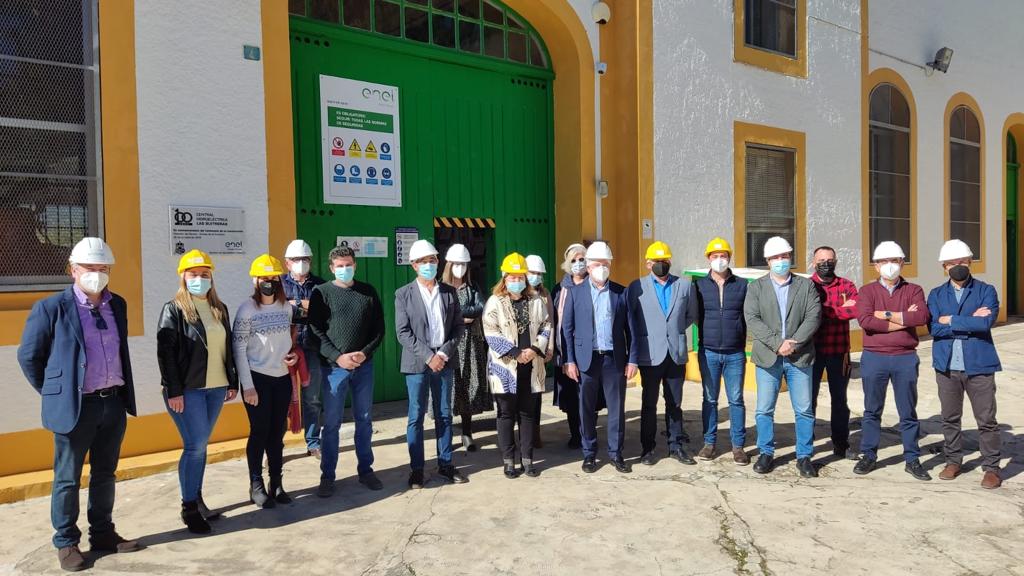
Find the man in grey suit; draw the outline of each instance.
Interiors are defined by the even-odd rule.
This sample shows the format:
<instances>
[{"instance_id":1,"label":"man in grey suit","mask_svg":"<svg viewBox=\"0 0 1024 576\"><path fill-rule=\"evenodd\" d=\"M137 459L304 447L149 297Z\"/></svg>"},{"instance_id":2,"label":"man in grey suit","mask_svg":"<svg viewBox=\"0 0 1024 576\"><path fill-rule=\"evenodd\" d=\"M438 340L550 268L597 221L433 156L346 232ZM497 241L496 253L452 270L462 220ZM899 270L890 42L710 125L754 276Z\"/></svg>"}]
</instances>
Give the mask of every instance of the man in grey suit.
<instances>
[{"instance_id":1,"label":"man in grey suit","mask_svg":"<svg viewBox=\"0 0 1024 576\"><path fill-rule=\"evenodd\" d=\"M402 349L400 368L406 379L408 394L408 410L407 441L410 459L411 472L408 483L411 488L422 488L424 483L424 446L423 429L428 393L432 396L438 467L438 474L451 483L464 483L468 480L452 465L452 425L451 402L453 371L448 361L456 352L456 342L464 329L464 325L456 292L452 287L437 281L438 251L428 240L417 240L410 249L410 261L417 275L415 280L397 290L395 294L395 317L397 337Z\"/></svg>"},{"instance_id":2,"label":"man in grey suit","mask_svg":"<svg viewBox=\"0 0 1024 576\"><path fill-rule=\"evenodd\" d=\"M786 239L772 236L764 245L764 254L771 272L749 285L744 306L744 313L749 332L753 337L752 360L756 367L757 397L756 422L759 457L754 467L755 473L766 474L772 470L775 449L774 432L774 413L783 377L787 383L796 423L796 445L797 467L802 477L817 477L817 471L812 463L814 414L811 399L811 373L815 356L814 337L820 323L821 308L818 293L811 280L790 273L793 249Z\"/></svg>"},{"instance_id":3,"label":"man in grey suit","mask_svg":"<svg viewBox=\"0 0 1024 576\"><path fill-rule=\"evenodd\" d=\"M656 461L654 454L656 443L658 393L662 387L668 424L670 456L683 464L694 465L696 461L684 450L681 402L685 367L688 357L685 329L697 320L698 310L694 287L689 280L670 274L672 253L665 243L658 241L650 245L646 252L646 267L651 273L632 282L627 290L632 346L636 351L636 359L641 377L642 393L641 426L642 464L653 465Z\"/></svg>"}]
</instances>

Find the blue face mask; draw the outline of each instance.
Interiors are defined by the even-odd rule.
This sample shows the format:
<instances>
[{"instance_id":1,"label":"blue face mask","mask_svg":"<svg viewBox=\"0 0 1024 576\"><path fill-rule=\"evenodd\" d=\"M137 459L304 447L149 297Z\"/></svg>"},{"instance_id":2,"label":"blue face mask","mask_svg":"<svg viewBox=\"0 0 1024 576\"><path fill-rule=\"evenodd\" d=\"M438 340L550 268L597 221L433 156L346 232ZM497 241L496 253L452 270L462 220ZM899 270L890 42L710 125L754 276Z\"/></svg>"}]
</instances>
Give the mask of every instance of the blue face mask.
<instances>
[{"instance_id":1,"label":"blue face mask","mask_svg":"<svg viewBox=\"0 0 1024 576\"><path fill-rule=\"evenodd\" d=\"M417 274L423 279L428 281L432 280L436 277L437 269L437 263L423 263L418 266Z\"/></svg>"},{"instance_id":2,"label":"blue face mask","mask_svg":"<svg viewBox=\"0 0 1024 576\"><path fill-rule=\"evenodd\" d=\"M506 287L510 293L518 295L522 293L526 288L526 283L520 279L516 281L510 281L506 282Z\"/></svg>"},{"instance_id":3,"label":"blue face mask","mask_svg":"<svg viewBox=\"0 0 1024 576\"><path fill-rule=\"evenodd\" d=\"M541 284L543 280L543 276L540 274L528 274L527 279L531 286L537 287Z\"/></svg>"},{"instance_id":4,"label":"blue face mask","mask_svg":"<svg viewBox=\"0 0 1024 576\"><path fill-rule=\"evenodd\" d=\"M188 291L195 296L204 297L206 296L212 286L212 282L210 279L199 277L186 280L186 286Z\"/></svg>"},{"instance_id":5,"label":"blue face mask","mask_svg":"<svg viewBox=\"0 0 1024 576\"><path fill-rule=\"evenodd\" d=\"M787 259L775 260L771 265L771 270L775 275L779 276L783 276L787 274L790 270L791 264L790 260Z\"/></svg>"},{"instance_id":6,"label":"blue face mask","mask_svg":"<svg viewBox=\"0 0 1024 576\"><path fill-rule=\"evenodd\" d=\"M337 266L334 271L335 278L339 281L346 284L352 281L354 277L355 273L355 268L352 266Z\"/></svg>"}]
</instances>

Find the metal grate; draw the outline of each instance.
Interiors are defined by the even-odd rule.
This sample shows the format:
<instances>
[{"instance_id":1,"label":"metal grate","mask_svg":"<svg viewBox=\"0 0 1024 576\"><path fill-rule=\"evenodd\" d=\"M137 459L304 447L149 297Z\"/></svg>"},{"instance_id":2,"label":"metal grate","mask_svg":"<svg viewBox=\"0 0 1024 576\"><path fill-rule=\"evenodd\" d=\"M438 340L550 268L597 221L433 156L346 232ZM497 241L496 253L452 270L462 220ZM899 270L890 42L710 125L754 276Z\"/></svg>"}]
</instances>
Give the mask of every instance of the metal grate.
<instances>
[{"instance_id":1,"label":"metal grate","mask_svg":"<svg viewBox=\"0 0 1024 576\"><path fill-rule=\"evenodd\" d=\"M98 36L96 0L3 0L0 4L0 263L0 291L18 291L54 288L67 284L66 263L71 247L85 235L101 235L101 181L98 118L99 93L97 55Z\"/></svg>"}]
</instances>

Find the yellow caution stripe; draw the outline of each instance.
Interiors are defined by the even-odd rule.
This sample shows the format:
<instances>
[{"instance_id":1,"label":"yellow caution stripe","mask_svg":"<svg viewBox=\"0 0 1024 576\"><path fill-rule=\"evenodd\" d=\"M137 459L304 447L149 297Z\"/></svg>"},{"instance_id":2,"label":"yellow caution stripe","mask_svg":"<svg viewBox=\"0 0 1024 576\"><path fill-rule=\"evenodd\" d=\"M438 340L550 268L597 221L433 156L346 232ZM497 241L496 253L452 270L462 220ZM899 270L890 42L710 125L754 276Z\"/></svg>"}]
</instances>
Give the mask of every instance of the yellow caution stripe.
<instances>
[{"instance_id":1,"label":"yellow caution stripe","mask_svg":"<svg viewBox=\"0 0 1024 576\"><path fill-rule=\"evenodd\" d=\"M496 228L495 220L488 218L472 218L450 217L434 217L433 222L435 228L481 228L485 229L488 228L492 229Z\"/></svg>"}]
</instances>

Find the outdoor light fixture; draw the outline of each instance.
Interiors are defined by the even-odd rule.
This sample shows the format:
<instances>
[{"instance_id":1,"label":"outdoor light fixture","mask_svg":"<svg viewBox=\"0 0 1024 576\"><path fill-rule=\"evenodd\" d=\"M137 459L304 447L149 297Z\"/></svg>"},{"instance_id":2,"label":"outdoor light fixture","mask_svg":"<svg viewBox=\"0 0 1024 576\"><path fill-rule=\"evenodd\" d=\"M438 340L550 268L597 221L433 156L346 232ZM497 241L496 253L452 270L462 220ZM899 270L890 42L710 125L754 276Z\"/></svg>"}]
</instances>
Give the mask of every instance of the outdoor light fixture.
<instances>
[{"instance_id":1,"label":"outdoor light fixture","mask_svg":"<svg viewBox=\"0 0 1024 576\"><path fill-rule=\"evenodd\" d=\"M953 53L952 49L948 47L943 47L936 52L934 61L926 63L926 65L931 68L937 70L943 73L947 72Z\"/></svg>"}]
</instances>

